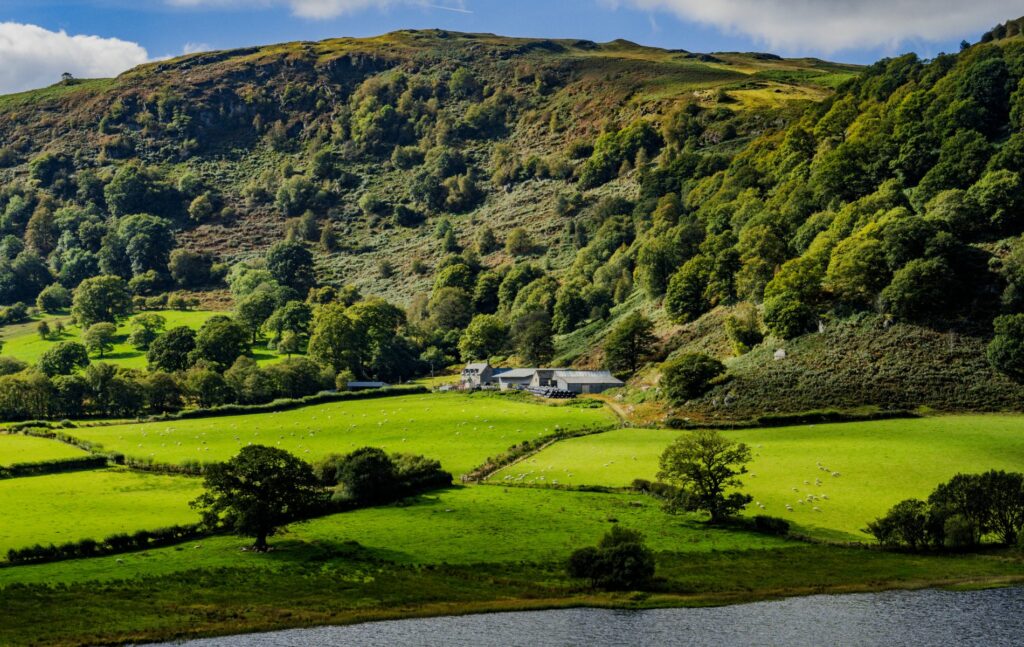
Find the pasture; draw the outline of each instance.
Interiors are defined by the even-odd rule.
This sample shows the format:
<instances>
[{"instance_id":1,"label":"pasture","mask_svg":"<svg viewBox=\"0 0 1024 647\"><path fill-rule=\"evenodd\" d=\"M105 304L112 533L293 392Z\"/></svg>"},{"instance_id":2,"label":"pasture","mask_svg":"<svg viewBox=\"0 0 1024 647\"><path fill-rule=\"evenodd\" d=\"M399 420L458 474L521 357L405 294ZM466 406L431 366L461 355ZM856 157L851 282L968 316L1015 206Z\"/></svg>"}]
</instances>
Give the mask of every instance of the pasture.
<instances>
[{"instance_id":1,"label":"pasture","mask_svg":"<svg viewBox=\"0 0 1024 647\"><path fill-rule=\"evenodd\" d=\"M82 330L65 315L47 315L43 314L28 322L0 328L0 338L3 342L2 354L34 365L44 353L58 343L64 341L82 341ZM145 369L147 365L146 351L138 350L127 342L132 329L132 316L119 323L117 336L114 347L101 358L96 353L90 356L93 361L100 361L128 368ZM232 313L206 310L179 311L175 310L152 311L166 319L166 330L182 326L198 330L207 320L216 315L228 315ZM259 342L252 348L252 356L259 362L271 363L280 360L285 357L265 348L265 344ZM47 321L52 331L57 321L61 321L66 327L61 335L54 334L44 340L37 334L37 327L40 321Z\"/></svg>"},{"instance_id":2,"label":"pasture","mask_svg":"<svg viewBox=\"0 0 1024 647\"><path fill-rule=\"evenodd\" d=\"M58 544L85 539L100 539L116 533L129 533L144 529L150 530L179 524L196 523L199 517L187 504L201 492L201 480L149 474L114 469L102 470L0 480L0 554L5 554L8 549L25 547L37 544Z\"/></svg>"},{"instance_id":3,"label":"pasture","mask_svg":"<svg viewBox=\"0 0 1024 647\"><path fill-rule=\"evenodd\" d=\"M79 428L68 433L131 457L163 463L214 462L230 459L243 445L258 444L280 447L310 462L333 453L343 454L365 446L378 447L392 453L414 453L440 460L444 468L457 477L521 441L548 435L560 429L575 429L615 424L615 417L606 410L529 403L491 395L419 394L414 395L329 403L280 412Z\"/></svg>"},{"instance_id":4,"label":"pasture","mask_svg":"<svg viewBox=\"0 0 1024 647\"><path fill-rule=\"evenodd\" d=\"M372 557L404 564L463 564L561 561L579 546L594 544L616 521L623 526L644 531L653 550L670 552L699 553L803 547L798 543L762 535L711 528L687 516L672 517L663 513L653 499L639 495L589 493L540 489L473 486L440 491L416 498L413 502L341 513L291 525L284 533L269 540L275 551L263 556L240 552L252 539L221 535L188 542L186 550L170 547L74 561L0 569L0 587L15 582L65 583L164 575L195 569L236 568L289 569L311 560L328 559L334 551L344 552L345 542L357 541Z\"/></svg>"},{"instance_id":5,"label":"pasture","mask_svg":"<svg viewBox=\"0 0 1024 647\"><path fill-rule=\"evenodd\" d=\"M0 434L0 467L8 466L19 463L31 463L80 457L86 455L84 451L77 448L55 440L15 434Z\"/></svg>"},{"instance_id":6,"label":"pasture","mask_svg":"<svg viewBox=\"0 0 1024 647\"><path fill-rule=\"evenodd\" d=\"M840 540L866 540L870 537L861 531L869 521L885 513L895 502L912 497L926 497L936 485L961 472L978 472L990 469L1019 470L1024 461L1024 416L976 415L738 430L726 432L729 437L748 443L755 454L743 489L755 497L755 503L747 511L786 518L808 534ZM682 431L619 429L598 435L559 442L533 457L492 476L491 482L549 483L626 486L635 478L654 479L660 452Z\"/></svg>"},{"instance_id":7,"label":"pasture","mask_svg":"<svg viewBox=\"0 0 1024 647\"><path fill-rule=\"evenodd\" d=\"M76 325L71 323L70 317L66 315L44 315L37 317L30 322L8 326L0 329L0 337L3 341L3 355L12 357L34 365L44 353L61 341L82 341L82 330ZM144 369L147 363L145 351L138 350L126 342L132 330L132 317L120 322L118 329L118 335L114 348L101 359L96 354L90 356L93 361L101 361L126 367ZM154 312L166 319L166 330L184 325L196 330L211 317L220 313L213 311L196 310L190 311L163 310ZM61 321L66 327L61 335L54 334L49 338L44 340L37 334L37 327L40 321L46 321L53 331L56 321Z\"/></svg>"}]
</instances>

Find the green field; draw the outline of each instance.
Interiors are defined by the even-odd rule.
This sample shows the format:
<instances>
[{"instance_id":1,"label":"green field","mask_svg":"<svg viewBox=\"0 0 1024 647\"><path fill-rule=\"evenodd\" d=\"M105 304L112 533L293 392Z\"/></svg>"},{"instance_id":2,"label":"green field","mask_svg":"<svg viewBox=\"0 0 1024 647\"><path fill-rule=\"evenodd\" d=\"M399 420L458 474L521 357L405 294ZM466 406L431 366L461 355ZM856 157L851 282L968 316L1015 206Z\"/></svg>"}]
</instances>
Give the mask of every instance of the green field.
<instances>
[{"instance_id":1,"label":"green field","mask_svg":"<svg viewBox=\"0 0 1024 647\"><path fill-rule=\"evenodd\" d=\"M34 365L48 349L62 341L82 341L81 329L70 321L70 317L66 315L40 315L28 322L0 328L0 339L3 343L2 354ZM146 352L136 349L126 341L132 330L131 317L118 324L118 335L114 348L101 359L97 354L91 354L91 359L129 368L144 369L147 365ZM198 330L210 317L231 313L205 310L180 311L174 310L154 311L166 319L166 329L185 326ZM62 336L52 336L45 340L38 335L37 328L40 321L46 321L53 330L56 321L62 321L66 327ZM268 350L261 343L253 346L253 356L257 361L270 363L282 360L284 356Z\"/></svg>"},{"instance_id":2,"label":"green field","mask_svg":"<svg viewBox=\"0 0 1024 647\"><path fill-rule=\"evenodd\" d=\"M909 497L926 497L935 486L959 472L978 472L990 469L1019 470L1024 461L1024 417L995 415L987 416L958 416L729 431L726 435L750 444L755 454L744 488L756 498L748 512L775 515L796 523L804 532L837 539L870 539L861 529L871 520L885 513L892 504ZM559 442L535 456L494 475L490 482L515 481L522 477L522 482L626 486L635 478L653 479L657 471L657 459L664 447L684 431L619 429L599 435ZM807 495L818 497L808 503Z\"/></svg>"},{"instance_id":3,"label":"green field","mask_svg":"<svg viewBox=\"0 0 1024 647\"><path fill-rule=\"evenodd\" d=\"M46 351L61 341L81 341L81 329L72 323L67 315L48 316L41 315L29 322L0 328L0 338L3 342L2 354L34 365ZM94 362L98 360L130 368L146 368L146 351L139 351L127 343L127 337L132 330L130 317L119 324L117 342L113 350L107 353L102 360L95 354L91 356ZM155 312L166 319L166 329L182 326L198 329L207 320L219 312L198 310L190 311L163 310ZM60 337L53 336L45 340L38 335L37 328L39 321L46 321L52 329L57 320L64 322L66 329Z\"/></svg>"},{"instance_id":4,"label":"green field","mask_svg":"<svg viewBox=\"0 0 1024 647\"><path fill-rule=\"evenodd\" d=\"M594 543L617 520L622 526L643 530L654 550L674 552L704 552L799 547L798 543L750 533L710 528L691 517L667 517L652 499L640 495L583 493L537 489L473 486L450 489L417 498L415 502L342 513L291 525L285 533L270 540L277 549L269 559L251 558L239 551L252 543L250 539L221 536L189 542L185 551L171 547L128 553L115 558L99 558L0 570L0 586L16 582L72 582L115 579L140 575L161 575L199 568L258 567L276 570L309 559L346 542L356 541L377 558L404 564L459 564L562 561L577 547Z\"/></svg>"},{"instance_id":5,"label":"green field","mask_svg":"<svg viewBox=\"0 0 1024 647\"><path fill-rule=\"evenodd\" d=\"M387 451L420 454L440 460L445 468L457 477L520 441L550 434L559 428L572 429L615 424L615 419L608 410L527 403L489 395L423 394L366 400L345 401L271 413L80 428L69 433L127 455L163 463L212 462L229 459L244 445L261 444L281 447L308 461L333 453L347 453L364 446L379 447Z\"/></svg>"},{"instance_id":6,"label":"green field","mask_svg":"<svg viewBox=\"0 0 1024 647\"><path fill-rule=\"evenodd\" d=\"M198 521L198 516L187 504L201 492L201 482L196 479L155 475L112 469L0 480L0 555L12 548L20 548L38 544L57 544L84 539L101 539L116 533L159 528Z\"/></svg>"},{"instance_id":7,"label":"green field","mask_svg":"<svg viewBox=\"0 0 1024 647\"><path fill-rule=\"evenodd\" d=\"M0 434L0 467L21 463L32 463L85 456L83 451L75 447L53 440L15 434Z\"/></svg>"}]
</instances>

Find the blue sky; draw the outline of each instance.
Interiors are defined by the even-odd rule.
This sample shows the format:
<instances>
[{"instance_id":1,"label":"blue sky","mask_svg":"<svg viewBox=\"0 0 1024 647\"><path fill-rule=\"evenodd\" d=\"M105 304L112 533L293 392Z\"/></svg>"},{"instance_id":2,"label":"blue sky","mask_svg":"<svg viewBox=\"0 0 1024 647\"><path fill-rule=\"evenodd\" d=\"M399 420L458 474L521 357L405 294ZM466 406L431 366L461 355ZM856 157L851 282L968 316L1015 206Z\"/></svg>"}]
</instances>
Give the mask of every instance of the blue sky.
<instances>
[{"instance_id":1,"label":"blue sky","mask_svg":"<svg viewBox=\"0 0 1024 647\"><path fill-rule=\"evenodd\" d=\"M862 63L911 50L927 57L941 51L955 51L962 39L975 40L981 32L999 22L1024 14L1024 1L986 0L693 0L0 0L0 93L47 85L64 69L82 76L111 75L141 62L200 49L218 49L295 40L316 40L337 36L366 36L404 28L439 28L523 36L586 38L601 41L623 38L646 44L697 51L754 50Z\"/></svg>"}]
</instances>

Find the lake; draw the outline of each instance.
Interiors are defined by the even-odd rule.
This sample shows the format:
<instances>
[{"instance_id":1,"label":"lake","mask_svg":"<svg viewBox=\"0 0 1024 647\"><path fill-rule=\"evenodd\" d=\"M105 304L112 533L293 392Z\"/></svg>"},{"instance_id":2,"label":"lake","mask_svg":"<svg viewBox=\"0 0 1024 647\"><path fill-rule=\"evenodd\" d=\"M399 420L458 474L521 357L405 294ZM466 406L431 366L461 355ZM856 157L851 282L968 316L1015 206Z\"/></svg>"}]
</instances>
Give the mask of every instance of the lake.
<instances>
[{"instance_id":1,"label":"lake","mask_svg":"<svg viewBox=\"0 0 1024 647\"><path fill-rule=\"evenodd\" d=\"M662 645L712 646L747 645L841 645L845 646L1020 645L1024 634L1024 587L962 592L933 590L844 595L823 595L713 608L631 611L576 609L487 614L389 621L341 627L322 627L162 644L194 647L318 647L326 645L379 647L404 646L569 646L604 647Z\"/></svg>"}]
</instances>

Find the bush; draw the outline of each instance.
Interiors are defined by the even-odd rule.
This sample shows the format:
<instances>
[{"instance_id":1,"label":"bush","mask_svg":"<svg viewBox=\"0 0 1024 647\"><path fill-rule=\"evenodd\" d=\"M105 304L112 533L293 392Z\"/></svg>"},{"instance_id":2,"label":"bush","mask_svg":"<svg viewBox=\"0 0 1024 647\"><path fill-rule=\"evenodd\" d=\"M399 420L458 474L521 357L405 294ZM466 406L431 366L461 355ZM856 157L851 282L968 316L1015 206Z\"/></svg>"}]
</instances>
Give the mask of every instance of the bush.
<instances>
[{"instance_id":1,"label":"bush","mask_svg":"<svg viewBox=\"0 0 1024 647\"><path fill-rule=\"evenodd\" d=\"M702 354L687 354L663 364L662 372L661 385L670 400L677 404L700 397L710 389L712 381L725 373L725 367L720 361Z\"/></svg>"},{"instance_id":2,"label":"bush","mask_svg":"<svg viewBox=\"0 0 1024 647\"><path fill-rule=\"evenodd\" d=\"M945 520L942 527L943 537L943 543L947 548L956 549L964 549L976 546L977 542L977 536L976 529L973 523L962 515L957 514L951 516Z\"/></svg>"},{"instance_id":3,"label":"bush","mask_svg":"<svg viewBox=\"0 0 1024 647\"><path fill-rule=\"evenodd\" d=\"M196 525L182 525L149 531L139 531L131 535L121 533L113 535L99 542L91 539L86 539L76 542L71 542L56 546L52 544L45 546L37 544L31 547L8 550L7 559L11 564L40 563L107 554L113 554L148 548L154 548L177 543L205 535L200 526Z\"/></svg>"},{"instance_id":4,"label":"bush","mask_svg":"<svg viewBox=\"0 0 1024 647\"><path fill-rule=\"evenodd\" d=\"M570 577L589 580L592 586L615 590L627 590L641 588L649 582L655 573L655 562L653 553L644 545L644 536L636 531L626 529L616 525L601 539L597 547L585 547L572 553L567 564L567 570Z\"/></svg>"},{"instance_id":5,"label":"bush","mask_svg":"<svg viewBox=\"0 0 1024 647\"><path fill-rule=\"evenodd\" d=\"M41 311L52 313L69 308L71 306L72 298L70 291L60 284L53 284L43 289L44 290L37 296L36 305Z\"/></svg>"},{"instance_id":6,"label":"bush","mask_svg":"<svg viewBox=\"0 0 1024 647\"><path fill-rule=\"evenodd\" d=\"M765 515L758 515L754 517L754 527L757 532L768 534L783 536L788 535L790 528L790 523L784 519Z\"/></svg>"}]
</instances>

